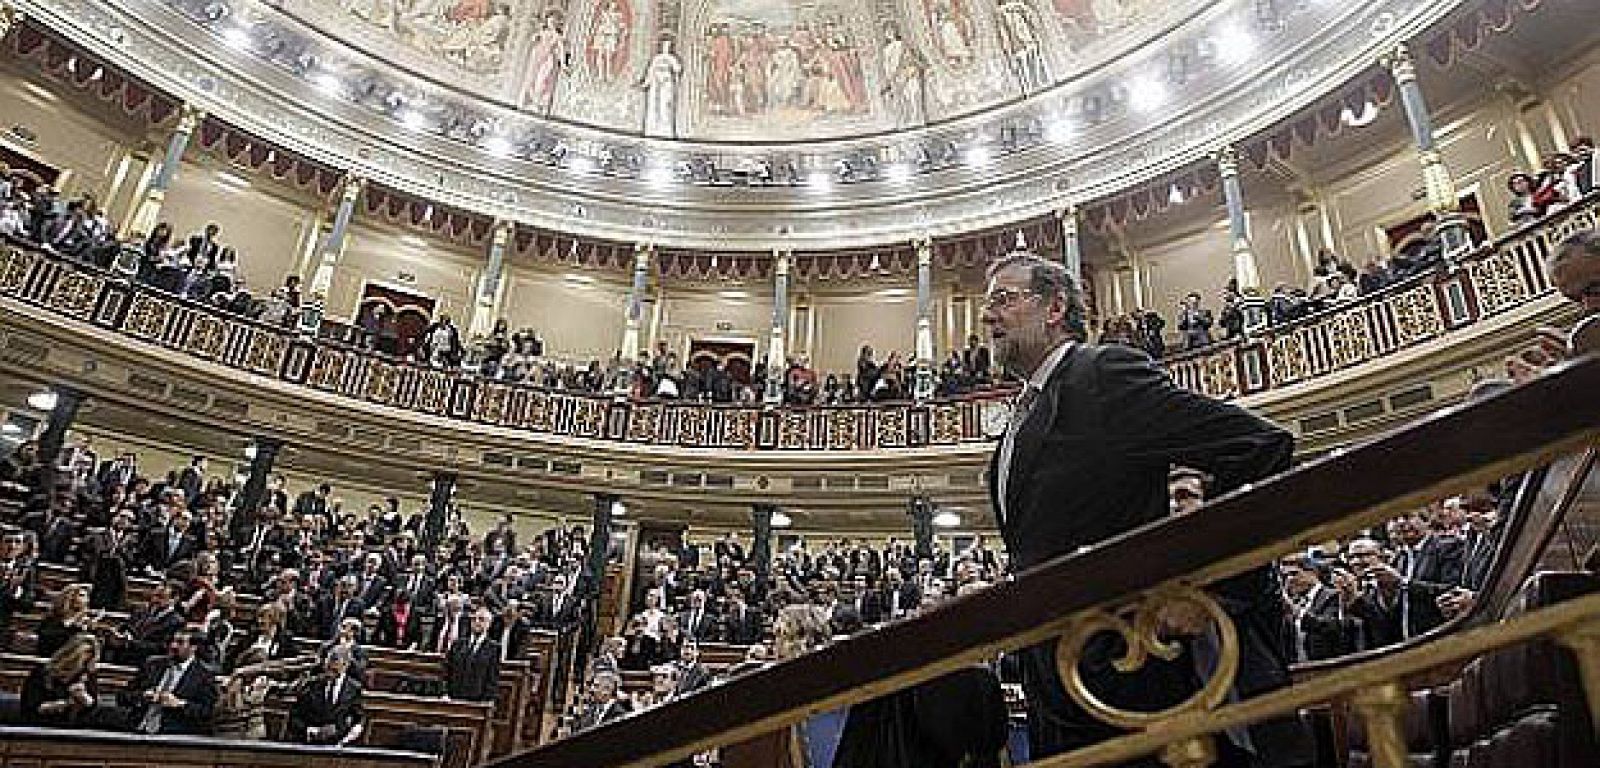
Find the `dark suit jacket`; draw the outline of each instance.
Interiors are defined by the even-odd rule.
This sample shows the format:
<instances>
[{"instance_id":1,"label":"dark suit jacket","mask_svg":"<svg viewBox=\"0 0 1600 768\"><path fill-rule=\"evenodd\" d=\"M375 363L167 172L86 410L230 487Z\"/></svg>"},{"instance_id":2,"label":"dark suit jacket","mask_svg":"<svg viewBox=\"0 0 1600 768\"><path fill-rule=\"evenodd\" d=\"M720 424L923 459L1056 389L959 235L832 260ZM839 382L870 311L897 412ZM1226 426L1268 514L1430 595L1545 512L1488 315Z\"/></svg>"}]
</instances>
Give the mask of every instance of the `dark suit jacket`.
<instances>
[{"instance_id":1,"label":"dark suit jacket","mask_svg":"<svg viewBox=\"0 0 1600 768\"><path fill-rule=\"evenodd\" d=\"M583 731L620 718L632 711L631 705L624 699L619 698L604 704L597 704L593 702L586 703L574 725L574 731Z\"/></svg>"},{"instance_id":2,"label":"dark suit jacket","mask_svg":"<svg viewBox=\"0 0 1600 768\"><path fill-rule=\"evenodd\" d=\"M454 699L473 701L492 701L496 698L500 667L501 647L493 636L486 637L479 646L476 653L472 652L473 637L467 635L457 642L445 659L448 694Z\"/></svg>"},{"instance_id":3,"label":"dark suit jacket","mask_svg":"<svg viewBox=\"0 0 1600 768\"><path fill-rule=\"evenodd\" d=\"M165 652L167 644L175 633L183 627L184 621L178 606L174 605L167 610L158 612L152 611L147 607L140 609L130 616L128 624L129 639L126 645L115 654L119 662L132 666L151 656Z\"/></svg>"},{"instance_id":4,"label":"dark suit jacket","mask_svg":"<svg viewBox=\"0 0 1600 768\"><path fill-rule=\"evenodd\" d=\"M143 538L144 550L143 564L159 571L164 571L179 562L192 558L199 550L199 545L191 531L185 531L175 548L171 547L171 536L172 530L169 526L149 531Z\"/></svg>"},{"instance_id":5,"label":"dark suit jacket","mask_svg":"<svg viewBox=\"0 0 1600 768\"><path fill-rule=\"evenodd\" d=\"M761 641L763 632L763 624L761 612L747 604L740 615L730 608L722 617L722 629L721 638L723 642L741 645L749 645Z\"/></svg>"},{"instance_id":6,"label":"dark suit jacket","mask_svg":"<svg viewBox=\"0 0 1600 768\"><path fill-rule=\"evenodd\" d=\"M1013 451L1005 510L1000 514L997 477L999 449L990 467L989 484L1013 567L1019 571L1164 518L1169 514L1167 479L1172 466L1185 466L1211 474L1216 495L1288 468L1294 442L1288 433L1240 408L1180 389L1143 353L1126 347L1079 344L1065 354L1019 428ZM1249 620L1252 629L1242 632L1241 666L1235 685L1246 696L1287 685L1281 633L1285 620L1272 569L1258 569L1214 586L1231 615ZM1072 704L1055 671L1053 642L1030 648L1023 656L1036 758L1111 738L1119 733ZM1171 663L1151 663L1138 673L1122 675L1110 667L1121 645L1103 636L1087 645L1082 666L1086 682L1113 705L1149 711L1174 705L1198 686L1193 661L1186 655ZM1256 726L1250 732L1266 766L1291 765L1309 760L1309 740L1299 729Z\"/></svg>"},{"instance_id":7,"label":"dark suit jacket","mask_svg":"<svg viewBox=\"0 0 1600 768\"><path fill-rule=\"evenodd\" d=\"M88 534L82 547L83 559L81 578L91 585L90 605L95 608L122 608L126 593L128 572L137 561L139 543L137 535L131 531L124 533L114 546L111 531L102 530Z\"/></svg>"},{"instance_id":8,"label":"dark suit jacket","mask_svg":"<svg viewBox=\"0 0 1600 768\"><path fill-rule=\"evenodd\" d=\"M334 744L344 738L355 726L364 722L362 703L364 691L359 681L347 675L341 686L336 700L330 700L330 679L321 676L305 687L296 700L291 713L291 725L290 738L303 743L324 744ZM306 728L334 726L335 734L326 738L307 738Z\"/></svg>"},{"instance_id":9,"label":"dark suit jacket","mask_svg":"<svg viewBox=\"0 0 1600 768\"><path fill-rule=\"evenodd\" d=\"M695 611L691 608L687 608L679 613L679 618L682 623L680 627L685 636L700 642L705 642L713 639L721 623L720 619L708 605L700 610L698 622L695 618Z\"/></svg>"},{"instance_id":10,"label":"dark suit jacket","mask_svg":"<svg viewBox=\"0 0 1600 768\"><path fill-rule=\"evenodd\" d=\"M541 627L556 629L562 629L574 623L577 619L580 600L576 595L569 593L563 596L559 610L555 604L555 597L553 593L542 596L537 605L537 621Z\"/></svg>"},{"instance_id":11,"label":"dark suit jacket","mask_svg":"<svg viewBox=\"0 0 1600 768\"><path fill-rule=\"evenodd\" d=\"M1465 555L1463 540L1452 536L1429 535L1414 548L1401 550L1396 554L1395 567L1403 575L1411 573L1411 577L1405 584L1405 607L1402 612L1406 620L1407 637L1414 637L1442 624L1445 619L1435 600L1440 596L1461 584ZM1413 557L1416 561L1414 565L1410 562Z\"/></svg>"},{"instance_id":12,"label":"dark suit jacket","mask_svg":"<svg viewBox=\"0 0 1600 768\"><path fill-rule=\"evenodd\" d=\"M392 648L403 648L415 645L420 648L425 646L426 638L422 636L420 607L413 604L408 612L403 627L403 639L400 631L402 626L392 606L381 609L377 621L375 643L380 646Z\"/></svg>"},{"instance_id":13,"label":"dark suit jacket","mask_svg":"<svg viewBox=\"0 0 1600 768\"><path fill-rule=\"evenodd\" d=\"M206 735L210 733L212 716L219 693L213 672L196 657L191 662L173 690L173 695L183 702L184 706L163 710L160 734ZM131 728L137 728L145 716L147 703L141 695L157 688L174 660L165 654L147 657L139 672L119 697L129 714Z\"/></svg>"},{"instance_id":14,"label":"dark suit jacket","mask_svg":"<svg viewBox=\"0 0 1600 768\"><path fill-rule=\"evenodd\" d=\"M322 597L317 604L313 620L313 631L317 637L325 639L332 637L337 633L337 626L344 618L359 617L364 609L364 605L358 596L345 599L342 607L333 595L329 594Z\"/></svg>"},{"instance_id":15,"label":"dark suit jacket","mask_svg":"<svg viewBox=\"0 0 1600 768\"><path fill-rule=\"evenodd\" d=\"M1341 608L1337 591L1323 586L1314 596L1308 610L1299 618L1299 628L1303 641L1303 649L1307 660L1320 660L1338 657L1364 649L1364 623L1361 617Z\"/></svg>"}]
</instances>

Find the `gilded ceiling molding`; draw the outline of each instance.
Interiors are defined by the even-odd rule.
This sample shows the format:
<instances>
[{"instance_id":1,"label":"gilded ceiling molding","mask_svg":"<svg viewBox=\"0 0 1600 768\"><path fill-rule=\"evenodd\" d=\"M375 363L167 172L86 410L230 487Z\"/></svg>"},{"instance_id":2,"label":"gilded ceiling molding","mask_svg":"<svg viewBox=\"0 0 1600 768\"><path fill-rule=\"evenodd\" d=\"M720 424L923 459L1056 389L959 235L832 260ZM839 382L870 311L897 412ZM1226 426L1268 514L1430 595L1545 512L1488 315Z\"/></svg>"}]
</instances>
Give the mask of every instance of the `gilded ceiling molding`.
<instances>
[{"instance_id":1,"label":"gilded ceiling molding","mask_svg":"<svg viewBox=\"0 0 1600 768\"><path fill-rule=\"evenodd\" d=\"M1071 135L1021 144L977 167L958 165L904 179L833 185L824 193L812 188L653 184L644 178L619 178L515 158L501 158L458 137L403 130L389 117L352 102L328 96L292 73L221 45L216 34L159 0L17 0L16 7L136 76L241 128L322 163L349 170L390 188L476 213L544 229L667 247L757 251L858 247L967 232L1046 216L1069 200L1085 204L1200 161L1219 146L1263 131L1353 79L1396 44L1414 37L1464 0L1384 0L1315 4L1264 33L1299 42L1292 48L1267 43L1259 61L1244 67L1209 67L1188 79L1166 105L1139 116L1130 105L1130 74L1145 50L1001 107L931 126L855 139L788 142L781 151L807 169L830 168L842 158L876 157L904 164L928 146L957 146L997 126L1048 128L1063 121L1082 128ZM502 121L522 122L588 157L713 157L740 162L771 155L774 147L655 139L550 120L484 100L467 106ZM1224 2L1160 40L1163 47L1195 44L1193 27L1254 3ZM432 99L469 101L459 89L416 80ZM392 65L368 60L373 77L391 77Z\"/></svg>"}]
</instances>

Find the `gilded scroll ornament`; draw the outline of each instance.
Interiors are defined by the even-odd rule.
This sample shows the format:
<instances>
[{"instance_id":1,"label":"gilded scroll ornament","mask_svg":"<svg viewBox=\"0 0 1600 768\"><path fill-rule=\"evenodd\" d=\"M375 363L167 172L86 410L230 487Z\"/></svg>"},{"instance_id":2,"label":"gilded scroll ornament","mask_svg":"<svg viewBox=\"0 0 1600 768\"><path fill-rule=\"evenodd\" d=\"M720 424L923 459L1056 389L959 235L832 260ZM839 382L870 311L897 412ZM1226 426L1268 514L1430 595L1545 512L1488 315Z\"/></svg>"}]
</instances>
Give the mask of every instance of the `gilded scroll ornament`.
<instances>
[{"instance_id":1,"label":"gilded scroll ornament","mask_svg":"<svg viewBox=\"0 0 1600 768\"><path fill-rule=\"evenodd\" d=\"M1079 706L1106 723L1125 729L1142 729L1178 715L1216 709L1225 701L1238 669L1240 652L1237 631L1231 619L1216 601L1203 591L1187 585L1177 585L1158 589L1131 606L1115 611L1095 610L1076 618L1058 643L1056 660L1058 672L1068 693ZM1091 638L1104 631L1119 634L1128 648L1124 656L1112 664L1121 673L1133 673L1143 668L1150 656L1169 661L1176 659L1183 652L1179 642L1162 637L1169 616L1202 614L1216 630L1218 665L1200 690L1182 703L1163 711L1145 712L1126 710L1106 704L1087 688L1079 669L1079 662L1084 648Z\"/></svg>"}]
</instances>

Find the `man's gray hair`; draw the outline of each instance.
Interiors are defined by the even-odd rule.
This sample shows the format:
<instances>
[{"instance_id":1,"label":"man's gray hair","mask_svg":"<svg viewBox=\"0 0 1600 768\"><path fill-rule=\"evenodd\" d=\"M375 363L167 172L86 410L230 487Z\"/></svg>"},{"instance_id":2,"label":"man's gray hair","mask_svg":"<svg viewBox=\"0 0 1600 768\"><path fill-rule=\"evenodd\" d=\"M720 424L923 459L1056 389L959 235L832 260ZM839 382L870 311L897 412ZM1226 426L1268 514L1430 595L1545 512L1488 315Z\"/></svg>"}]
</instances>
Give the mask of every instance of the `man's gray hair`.
<instances>
[{"instance_id":1,"label":"man's gray hair","mask_svg":"<svg viewBox=\"0 0 1600 768\"><path fill-rule=\"evenodd\" d=\"M1029 251L1015 250L994 261L987 270L987 277L992 278L1003 271L1014 268L1024 268L1028 270L1030 292L1044 300L1060 298L1067 307L1064 324L1070 336L1079 341L1087 341L1086 313L1082 291L1077 280L1062 263L1049 260Z\"/></svg>"},{"instance_id":2,"label":"man's gray hair","mask_svg":"<svg viewBox=\"0 0 1600 768\"><path fill-rule=\"evenodd\" d=\"M1562 242L1560 246L1551 252L1548 260L1547 267L1568 259L1581 255L1593 258L1600 258L1600 229L1587 229L1575 233Z\"/></svg>"}]
</instances>

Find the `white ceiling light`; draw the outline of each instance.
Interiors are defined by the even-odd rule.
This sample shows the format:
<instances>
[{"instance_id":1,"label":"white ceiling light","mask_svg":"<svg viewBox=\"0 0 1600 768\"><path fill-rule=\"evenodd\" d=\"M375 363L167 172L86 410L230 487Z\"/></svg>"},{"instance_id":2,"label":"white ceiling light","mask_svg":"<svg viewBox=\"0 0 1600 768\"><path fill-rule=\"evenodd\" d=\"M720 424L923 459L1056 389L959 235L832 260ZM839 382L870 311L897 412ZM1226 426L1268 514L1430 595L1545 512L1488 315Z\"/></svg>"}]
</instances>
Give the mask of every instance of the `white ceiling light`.
<instances>
[{"instance_id":1,"label":"white ceiling light","mask_svg":"<svg viewBox=\"0 0 1600 768\"><path fill-rule=\"evenodd\" d=\"M255 443L250 443L245 446L243 453L244 458L248 461L254 461L257 457L258 453L258 449Z\"/></svg>"},{"instance_id":2,"label":"white ceiling light","mask_svg":"<svg viewBox=\"0 0 1600 768\"><path fill-rule=\"evenodd\" d=\"M819 170L811 172L807 177L807 185L811 188L818 191L826 191L832 187L833 180L831 174L825 171Z\"/></svg>"},{"instance_id":3,"label":"white ceiling light","mask_svg":"<svg viewBox=\"0 0 1600 768\"><path fill-rule=\"evenodd\" d=\"M225 43L231 48L238 50L245 50L251 45L251 37L247 31L238 27L234 27L225 31L222 36Z\"/></svg>"},{"instance_id":4,"label":"white ceiling light","mask_svg":"<svg viewBox=\"0 0 1600 768\"><path fill-rule=\"evenodd\" d=\"M1130 107L1136 111L1142 112L1151 110L1160 106L1167 100L1168 92L1164 84L1152 77L1144 76L1131 81L1127 87L1128 100Z\"/></svg>"},{"instance_id":5,"label":"white ceiling light","mask_svg":"<svg viewBox=\"0 0 1600 768\"><path fill-rule=\"evenodd\" d=\"M568 168L575 173L589 173L595 170L596 165L593 159L585 155L570 155L568 162Z\"/></svg>"},{"instance_id":6,"label":"white ceiling light","mask_svg":"<svg viewBox=\"0 0 1600 768\"><path fill-rule=\"evenodd\" d=\"M47 390L34 393L28 396L27 403L31 408L41 411L53 411L58 403L58 396L56 392Z\"/></svg>"},{"instance_id":7,"label":"white ceiling light","mask_svg":"<svg viewBox=\"0 0 1600 768\"><path fill-rule=\"evenodd\" d=\"M1227 65L1240 64L1250 59L1256 53L1257 45L1255 37L1242 27L1230 24L1221 28L1215 36L1213 43L1218 59Z\"/></svg>"},{"instance_id":8,"label":"white ceiling light","mask_svg":"<svg viewBox=\"0 0 1600 768\"><path fill-rule=\"evenodd\" d=\"M959 527L962 523L962 519L957 513L950 511L944 511L935 515L932 519L932 524L937 527L942 528L954 528Z\"/></svg>"},{"instance_id":9,"label":"white ceiling light","mask_svg":"<svg viewBox=\"0 0 1600 768\"><path fill-rule=\"evenodd\" d=\"M1176 205L1184 203L1186 198L1183 191L1176 182L1171 184L1168 197L1169 203Z\"/></svg>"},{"instance_id":10,"label":"white ceiling light","mask_svg":"<svg viewBox=\"0 0 1600 768\"><path fill-rule=\"evenodd\" d=\"M654 186L664 186L670 183L673 179L671 168L665 162L653 162L643 172L644 179L650 184Z\"/></svg>"},{"instance_id":11,"label":"white ceiling light","mask_svg":"<svg viewBox=\"0 0 1600 768\"><path fill-rule=\"evenodd\" d=\"M1361 110L1358 114L1348 106L1344 107L1340 114L1340 120L1344 125L1357 128L1364 127L1375 121L1379 114L1379 110L1376 104L1369 99L1362 106Z\"/></svg>"},{"instance_id":12,"label":"white ceiling light","mask_svg":"<svg viewBox=\"0 0 1600 768\"><path fill-rule=\"evenodd\" d=\"M427 118L422 112L415 110L409 110L401 116L402 122L407 129L414 131L423 131L427 126Z\"/></svg>"},{"instance_id":13,"label":"white ceiling light","mask_svg":"<svg viewBox=\"0 0 1600 768\"><path fill-rule=\"evenodd\" d=\"M238 174L228 171L218 171L215 175L216 181L219 185L230 186L240 188L249 188L252 184L250 180Z\"/></svg>"},{"instance_id":14,"label":"white ceiling light","mask_svg":"<svg viewBox=\"0 0 1600 768\"><path fill-rule=\"evenodd\" d=\"M323 73L316 78L317 87L323 92L328 95L336 97L342 97L344 93L344 88L343 84L337 76L331 73Z\"/></svg>"},{"instance_id":15,"label":"white ceiling light","mask_svg":"<svg viewBox=\"0 0 1600 768\"><path fill-rule=\"evenodd\" d=\"M611 509L611 513L613 517L624 517L627 513L627 507L620 499L613 502Z\"/></svg>"},{"instance_id":16,"label":"white ceiling light","mask_svg":"<svg viewBox=\"0 0 1600 768\"><path fill-rule=\"evenodd\" d=\"M1053 143L1062 144L1069 142L1076 136L1077 132L1076 128L1065 116L1056 118L1046 126L1045 132L1047 140Z\"/></svg>"},{"instance_id":17,"label":"white ceiling light","mask_svg":"<svg viewBox=\"0 0 1600 768\"><path fill-rule=\"evenodd\" d=\"M507 157L513 154L514 148L510 140L503 136L499 135L492 135L484 140L483 145L484 149L494 156L501 157Z\"/></svg>"},{"instance_id":18,"label":"white ceiling light","mask_svg":"<svg viewBox=\"0 0 1600 768\"><path fill-rule=\"evenodd\" d=\"M771 525L775 528L788 528L792 526L793 522L790 516L781 511L774 511L771 517Z\"/></svg>"},{"instance_id":19,"label":"white ceiling light","mask_svg":"<svg viewBox=\"0 0 1600 768\"><path fill-rule=\"evenodd\" d=\"M965 155L965 159L968 164L975 167L980 167L988 164L992 159L992 153L988 146L981 144L977 144L967 149Z\"/></svg>"},{"instance_id":20,"label":"white ceiling light","mask_svg":"<svg viewBox=\"0 0 1600 768\"><path fill-rule=\"evenodd\" d=\"M885 170L885 177L891 181L899 183L907 181L911 176L912 171L909 165L902 163L896 163L888 166Z\"/></svg>"}]
</instances>

